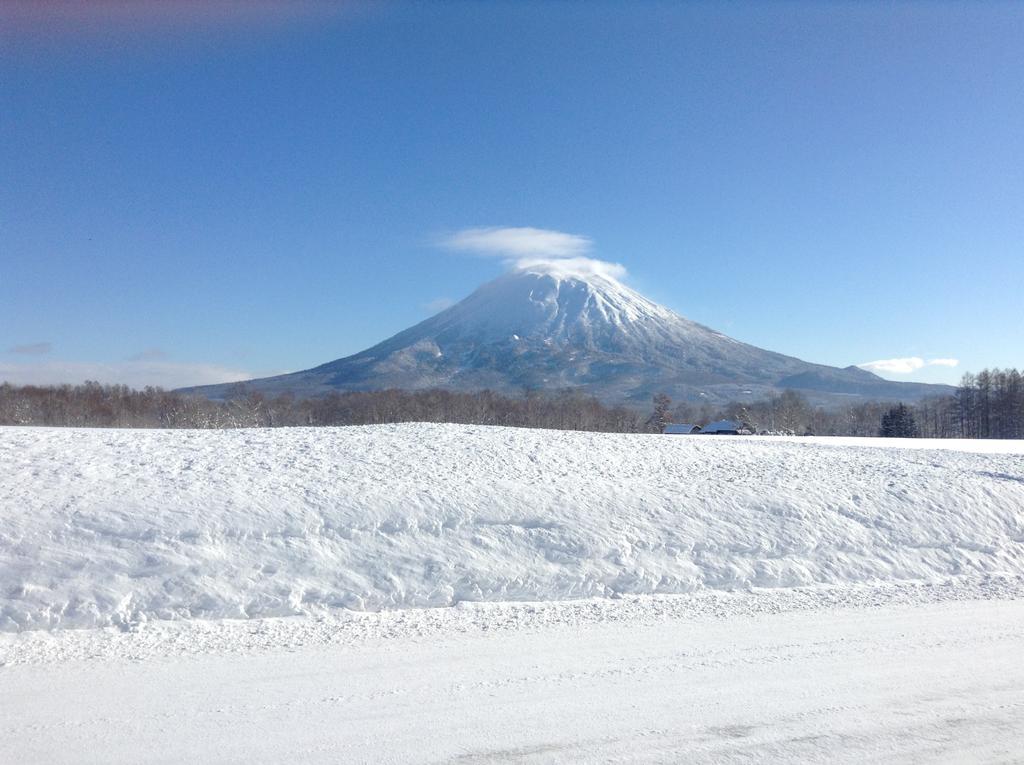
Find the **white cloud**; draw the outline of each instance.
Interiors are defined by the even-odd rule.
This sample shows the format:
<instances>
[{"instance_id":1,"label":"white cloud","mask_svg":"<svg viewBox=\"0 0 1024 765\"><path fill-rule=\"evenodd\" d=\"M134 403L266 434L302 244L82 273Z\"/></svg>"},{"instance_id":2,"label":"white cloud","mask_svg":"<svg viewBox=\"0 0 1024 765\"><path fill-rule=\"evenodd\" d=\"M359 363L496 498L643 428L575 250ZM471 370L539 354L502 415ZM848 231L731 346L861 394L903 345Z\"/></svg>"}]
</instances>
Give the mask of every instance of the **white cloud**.
<instances>
[{"instance_id":1,"label":"white cloud","mask_svg":"<svg viewBox=\"0 0 1024 765\"><path fill-rule=\"evenodd\" d=\"M892 374L910 374L927 366L934 366L955 367L959 364L959 360L950 358L942 358L927 360L920 357L902 357L872 361L859 364L857 366L871 371Z\"/></svg>"},{"instance_id":2,"label":"white cloud","mask_svg":"<svg viewBox=\"0 0 1024 765\"><path fill-rule=\"evenodd\" d=\"M464 229L441 239L441 245L452 250L514 259L527 258L572 258L585 255L592 247L592 241L587 237L557 231L527 227L486 227Z\"/></svg>"},{"instance_id":3,"label":"white cloud","mask_svg":"<svg viewBox=\"0 0 1024 765\"><path fill-rule=\"evenodd\" d=\"M626 275L626 268L620 264L585 257L593 247L592 240L584 236L551 230L528 227L487 227L464 229L441 239L440 245L451 250L504 258L506 266L514 270L539 271L565 276L587 277L597 275L613 279L623 279Z\"/></svg>"},{"instance_id":4,"label":"white cloud","mask_svg":"<svg viewBox=\"0 0 1024 765\"><path fill-rule=\"evenodd\" d=\"M246 371L227 368L215 364L144 361L105 363L49 361L36 363L0 364L0 381L19 385L34 384L38 385L77 384L90 380L111 384L122 384L137 388L149 385L170 389L189 386L232 382L252 379L256 376Z\"/></svg>"},{"instance_id":5,"label":"white cloud","mask_svg":"<svg viewBox=\"0 0 1024 765\"><path fill-rule=\"evenodd\" d=\"M450 307L456 303L456 301L447 297L440 297L422 304L424 309L431 314L436 314Z\"/></svg>"},{"instance_id":6,"label":"white cloud","mask_svg":"<svg viewBox=\"0 0 1024 765\"><path fill-rule=\"evenodd\" d=\"M873 371L894 374L909 374L925 366L924 359L917 357L905 357L879 360L858 364L859 367Z\"/></svg>"}]
</instances>

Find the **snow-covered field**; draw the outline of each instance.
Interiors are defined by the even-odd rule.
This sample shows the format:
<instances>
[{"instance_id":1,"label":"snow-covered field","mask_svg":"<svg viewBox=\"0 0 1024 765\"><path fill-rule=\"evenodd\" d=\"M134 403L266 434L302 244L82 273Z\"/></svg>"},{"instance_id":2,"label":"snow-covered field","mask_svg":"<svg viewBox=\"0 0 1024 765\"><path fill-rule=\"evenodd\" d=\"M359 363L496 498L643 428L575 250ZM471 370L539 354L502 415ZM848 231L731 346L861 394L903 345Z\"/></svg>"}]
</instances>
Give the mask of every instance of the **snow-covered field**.
<instances>
[{"instance_id":1,"label":"snow-covered field","mask_svg":"<svg viewBox=\"0 0 1024 765\"><path fill-rule=\"evenodd\" d=\"M210 431L153 431L4 428L0 434L0 630L127 625L151 619L226 618L312 614L335 608L366 610L450 605L466 601L540 601L754 587L767 588L880 581L938 581L957 576L1021 576L1024 572L1024 462L1021 444L989 443L990 453L886 445L764 438L613 435L444 425L413 424L362 428Z\"/></svg>"},{"instance_id":2,"label":"snow-covered field","mask_svg":"<svg viewBox=\"0 0 1024 765\"><path fill-rule=\"evenodd\" d=\"M1024 753L1024 488L1024 443L636 436L411 424L363 428L226 431L149 431L0 428L0 762L109 761L467 761L933 760L1014 761Z\"/></svg>"}]
</instances>

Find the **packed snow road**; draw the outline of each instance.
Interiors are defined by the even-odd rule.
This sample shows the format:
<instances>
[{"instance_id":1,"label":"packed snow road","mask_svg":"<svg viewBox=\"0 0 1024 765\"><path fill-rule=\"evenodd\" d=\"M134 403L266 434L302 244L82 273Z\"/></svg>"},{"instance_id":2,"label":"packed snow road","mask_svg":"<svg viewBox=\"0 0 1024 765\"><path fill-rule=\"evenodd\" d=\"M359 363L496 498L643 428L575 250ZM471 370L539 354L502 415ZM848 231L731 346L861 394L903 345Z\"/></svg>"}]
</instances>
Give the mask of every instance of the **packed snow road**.
<instances>
[{"instance_id":1,"label":"packed snow road","mask_svg":"<svg viewBox=\"0 0 1024 765\"><path fill-rule=\"evenodd\" d=\"M779 613L743 613L743 599L772 598L763 594L709 595L710 600L740 599L728 616L690 614L643 620L634 601L604 601L601 619L585 618L585 604L545 604L547 625L508 628L509 612L531 605L473 605L475 629L459 622L461 609L433 609L425 634L416 634L417 612L408 612L404 628L348 642L301 643L311 635L309 619L144 625L137 634L92 630L56 634L100 655L96 658L63 658L51 632L5 636L9 664L0 668L0 761L13 763L164 762L364 762L368 763L519 762L1020 762L1024 749L1024 600L979 600L873 605L788 610L783 602ZM257 623L275 636L255 648L250 638ZM134 640L146 642L145 659L132 658ZM387 614L366 614L361 621L386 620Z\"/></svg>"}]
</instances>

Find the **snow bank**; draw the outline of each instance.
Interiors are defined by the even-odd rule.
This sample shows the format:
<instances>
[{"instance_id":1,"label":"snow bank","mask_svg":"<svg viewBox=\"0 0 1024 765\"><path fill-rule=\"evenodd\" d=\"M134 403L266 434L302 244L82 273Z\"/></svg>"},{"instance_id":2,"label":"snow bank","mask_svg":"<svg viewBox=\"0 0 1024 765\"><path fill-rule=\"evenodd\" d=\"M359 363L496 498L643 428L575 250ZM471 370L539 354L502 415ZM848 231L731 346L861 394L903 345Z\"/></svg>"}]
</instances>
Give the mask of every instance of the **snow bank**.
<instances>
[{"instance_id":1,"label":"snow bank","mask_svg":"<svg viewBox=\"0 0 1024 765\"><path fill-rule=\"evenodd\" d=\"M534 601L717 589L1024 576L1024 444L931 448L905 448L906 441L871 441L869 446L818 439L612 435L444 425L412 424L361 428L206 431L152 431L0 428L0 630L124 624L152 619L243 617L301 614L337 607L365 610L448 605L462 601Z\"/></svg>"}]
</instances>

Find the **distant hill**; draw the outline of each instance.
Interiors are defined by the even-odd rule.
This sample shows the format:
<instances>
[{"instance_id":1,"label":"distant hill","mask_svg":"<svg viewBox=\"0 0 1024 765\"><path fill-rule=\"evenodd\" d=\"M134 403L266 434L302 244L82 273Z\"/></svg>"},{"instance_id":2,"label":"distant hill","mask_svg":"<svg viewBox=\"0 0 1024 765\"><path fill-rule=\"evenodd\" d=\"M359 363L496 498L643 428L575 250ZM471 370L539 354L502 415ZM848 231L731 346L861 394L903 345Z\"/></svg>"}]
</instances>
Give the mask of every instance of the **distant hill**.
<instances>
[{"instance_id":1,"label":"distant hill","mask_svg":"<svg viewBox=\"0 0 1024 765\"><path fill-rule=\"evenodd\" d=\"M606 402L647 406L653 393L664 392L676 400L719 402L758 397L788 389L800 391L815 403L829 405L861 400L911 400L953 392L949 386L887 381L859 367L836 368L812 363L743 343L693 321L651 301L608 274L556 262L525 266L483 285L461 302L367 350L308 370L249 381L244 389L272 395L289 392L299 396L316 396L332 391L444 388L458 390L490 389L511 394L525 389L548 390L581 388ZM240 388L237 383L185 389L213 398L227 398Z\"/></svg>"}]
</instances>

